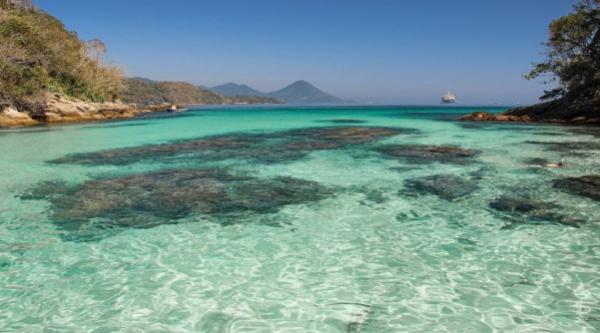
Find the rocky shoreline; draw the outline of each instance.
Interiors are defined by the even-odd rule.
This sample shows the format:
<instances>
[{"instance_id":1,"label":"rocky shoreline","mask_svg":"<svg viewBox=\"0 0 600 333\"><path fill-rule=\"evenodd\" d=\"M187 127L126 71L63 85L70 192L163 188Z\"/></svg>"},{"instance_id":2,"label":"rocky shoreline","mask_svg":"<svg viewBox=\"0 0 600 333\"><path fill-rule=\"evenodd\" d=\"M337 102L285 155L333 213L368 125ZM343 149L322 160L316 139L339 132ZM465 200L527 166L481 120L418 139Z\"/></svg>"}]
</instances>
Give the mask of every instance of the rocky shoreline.
<instances>
[{"instance_id":1,"label":"rocky shoreline","mask_svg":"<svg viewBox=\"0 0 600 333\"><path fill-rule=\"evenodd\" d=\"M459 120L466 121L508 122L533 123L544 123L574 125L591 125L600 126L600 106L595 107L589 104L581 105L575 102L571 102L560 100L538 104L526 107L516 108L500 113L491 113L480 111L462 116Z\"/></svg>"},{"instance_id":2,"label":"rocky shoreline","mask_svg":"<svg viewBox=\"0 0 600 333\"><path fill-rule=\"evenodd\" d=\"M61 123L72 123L124 119L132 118L141 113L154 112L158 112L166 110L170 105L158 105L146 106L139 108L132 104L126 104L118 102L94 103L71 99L60 95L49 95L45 100L43 114L34 116L27 112L21 112L12 107L7 107L0 111L0 128L23 127L48 124Z\"/></svg>"},{"instance_id":3,"label":"rocky shoreline","mask_svg":"<svg viewBox=\"0 0 600 333\"><path fill-rule=\"evenodd\" d=\"M557 124L580 125L596 125L600 126L600 118L575 117L570 119L547 118L547 119L535 117L528 114L518 115L503 113L496 114L480 111L465 115L460 118L461 121L474 121L497 122L507 122L530 123L544 123Z\"/></svg>"}]
</instances>

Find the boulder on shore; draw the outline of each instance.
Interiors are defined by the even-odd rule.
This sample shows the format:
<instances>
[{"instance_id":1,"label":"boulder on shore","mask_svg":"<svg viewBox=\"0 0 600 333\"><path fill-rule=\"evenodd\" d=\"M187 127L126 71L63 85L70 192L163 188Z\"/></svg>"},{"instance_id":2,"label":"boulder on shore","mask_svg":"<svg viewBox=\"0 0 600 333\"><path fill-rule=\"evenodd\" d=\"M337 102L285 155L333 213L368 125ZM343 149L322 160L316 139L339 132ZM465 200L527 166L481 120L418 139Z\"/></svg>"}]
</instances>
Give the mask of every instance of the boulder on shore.
<instances>
[{"instance_id":1,"label":"boulder on shore","mask_svg":"<svg viewBox=\"0 0 600 333\"><path fill-rule=\"evenodd\" d=\"M118 102L112 102L98 103L86 102L78 100L67 99L59 95L52 95L47 98L46 103L45 117L47 122L74 122L87 121L132 118L137 113L134 107Z\"/></svg>"},{"instance_id":2,"label":"boulder on shore","mask_svg":"<svg viewBox=\"0 0 600 333\"><path fill-rule=\"evenodd\" d=\"M467 121L487 121L510 122L531 122L536 120L532 118L528 115L511 115L502 113L496 114L485 112L479 112L468 114L460 118L460 120Z\"/></svg>"},{"instance_id":3,"label":"boulder on shore","mask_svg":"<svg viewBox=\"0 0 600 333\"><path fill-rule=\"evenodd\" d=\"M514 108L504 112L500 113L477 112L465 115L459 120L470 121L487 121L510 122L533 122L556 123L562 123L572 125L600 125L600 117L598 111L598 103L585 100L579 100L571 98L562 98L560 99L524 107Z\"/></svg>"},{"instance_id":4,"label":"boulder on shore","mask_svg":"<svg viewBox=\"0 0 600 333\"><path fill-rule=\"evenodd\" d=\"M15 109L11 107L8 107L0 111L0 127L13 127L34 125L40 123L33 119L26 113L20 112Z\"/></svg>"},{"instance_id":5,"label":"boulder on shore","mask_svg":"<svg viewBox=\"0 0 600 333\"><path fill-rule=\"evenodd\" d=\"M11 127L37 125L46 123L95 121L132 118L137 114L148 111L160 111L165 109L163 107L153 108L139 109L134 105L130 105L119 102L108 102L100 103L88 102L70 98L57 94L46 94L41 105L42 113L34 117L26 111L19 111L12 107L8 107L0 112L0 127Z\"/></svg>"}]
</instances>

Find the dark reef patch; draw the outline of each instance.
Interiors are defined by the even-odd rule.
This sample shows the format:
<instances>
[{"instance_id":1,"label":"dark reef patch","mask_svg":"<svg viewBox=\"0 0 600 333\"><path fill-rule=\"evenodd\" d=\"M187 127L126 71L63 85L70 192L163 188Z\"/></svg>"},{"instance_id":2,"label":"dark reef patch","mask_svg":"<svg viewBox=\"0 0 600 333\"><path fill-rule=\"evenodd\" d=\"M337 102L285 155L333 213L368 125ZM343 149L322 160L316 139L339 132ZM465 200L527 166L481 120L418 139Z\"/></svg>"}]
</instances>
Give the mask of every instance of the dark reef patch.
<instances>
[{"instance_id":1,"label":"dark reef patch","mask_svg":"<svg viewBox=\"0 0 600 333\"><path fill-rule=\"evenodd\" d=\"M507 131L538 131L540 128L525 125L521 124L502 124L487 122L467 122L461 121L456 123L456 125L464 129L481 130Z\"/></svg>"},{"instance_id":2,"label":"dark reef patch","mask_svg":"<svg viewBox=\"0 0 600 333\"><path fill-rule=\"evenodd\" d=\"M63 183L44 182L21 197L23 199L45 199L51 203L53 212L51 218L53 222L63 229L73 232L121 228L145 228L172 223L191 214L203 214L230 217L246 213L273 213L285 206L315 202L331 196L333 192L315 182L289 177L280 177L265 179L234 175L222 169L181 169L148 173L129 176L88 181L78 186L69 188Z\"/></svg>"},{"instance_id":3,"label":"dark reef patch","mask_svg":"<svg viewBox=\"0 0 600 333\"><path fill-rule=\"evenodd\" d=\"M71 189L66 182L62 181L43 181L19 196L20 199L27 200L46 200L50 198L67 194L71 192Z\"/></svg>"},{"instance_id":4,"label":"dark reef patch","mask_svg":"<svg viewBox=\"0 0 600 333\"><path fill-rule=\"evenodd\" d=\"M561 190L568 193L585 197L590 198L596 201L600 201L600 175L589 175L585 176L565 178L556 180L553 181L553 187Z\"/></svg>"},{"instance_id":5,"label":"dark reef patch","mask_svg":"<svg viewBox=\"0 0 600 333\"><path fill-rule=\"evenodd\" d=\"M600 127L595 126L591 126L589 127L579 127L569 128L569 132L579 135L588 135L592 136L596 138L600 138Z\"/></svg>"},{"instance_id":6,"label":"dark reef patch","mask_svg":"<svg viewBox=\"0 0 600 333\"><path fill-rule=\"evenodd\" d=\"M551 162L544 158L527 158L529 159L525 159L524 162L526 165L540 167L544 167Z\"/></svg>"},{"instance_id":7,"label":"dark reef patch","mask_svg":"<svg viewBox=\"0 0 600 333\"><path fill-rule=\"evenodd\" d=\"M558 132L544 131L542 132L536 132L532 133L532 135L541 136L567 136L568 134L564 132Z\"/></svg>"},{"instance_id":8,"label":"dark reef patch","mask_svg":"<svg viewBox=\"0 0 600 333\"><path fill-rule=\"evenodd\" d=\"M337 127L307 128L268 133L231 134L188 140L181 140L169 143L108 150L98 152L74 154L48 162L57 164L112 165L126 165L138 162L160 162L165 163L183 160L216 161L231 159L243 159L258 163L277 163L301 159L313 151L345 148L351 145L358 145L401 134L408 134L417 132L416 130L400 128L355 126L357 127Z\"/></svg>"},{"instance_id":9,"label":"dark reef patch","mask_svg":"<svg viewBox=\"0 0 600 333\"><path fill-rule=\"evenodd\" d=\"M546 150L557 152L564 154L575 155L580 155L582 151L596 150L600 150L600 142L592 141L559 141L561 142L553 141L541 141L529 140L524 143L530 144L539 145L543 146Z\"/></svg>"},{"instance_id":10,"label":"dark reef patch","mask_svg":"<svg viewBox=\"0 0 600 333\"><path fill-rule=\"evenodd\" d=\"M490 166L483 166L476 170L468 173L468 175L471 179L476 180L481 180L491 175L493 175L497 173L497 171L494 167Z\"/></svg>"},{"instance_id":11,"label":"dark reef patch","mask_svg":"<svg viewBox=\"0 0 600 333\"><path fill-rule=\"evenodd\" d=\"M318 120L317 122L325 123L338 124L359 124L366 123L367 121L355 119L330 119L328 120Z\"/></svg>"},{"instance_id":12,"label":"dark reef patch","mask_svg":"<svg viewBox=\"0 0 600 333\"><path fill-rule=\"evenodd\" d=\"M376 150L385 155L399 159L404 162L412 164L424 164L436 162L458 164L465 164L472 163L474 158L481 153L479 150L465 149L455 146L445 145L440 146L430 145L408 144L407 145L393 144L377 147Z\"/></svg>"},{"instance_id":13,"label":"dark reef patch","mask_svg":"<svg viewBox=\"0 0 600 333\"><path fill-rule=\"evenodd\" d=\"M498 198L490 203L490 207L498 211L508 212L515 213L529 213L533 211L546 210L551 209L555 207L555 205L534 200L524 196L516 197L502 196Z\"/></svg>"},{"instance_id":14,"label":"dark reef patch","mask_svg":"<svg viewBox=\"0 0 600 333\"><path fill-rule=\"evenodd\" d=\"M489 128L490 126L489 124L481 122L456 122L455 124L463 129L465 129L472 130L470 129L477 130L481 130Z\"/></svg>"},{"instance_id":15,"label":"dark reef patch","mask_svg":"<svg viewBox=\"0 0 600 333\"><path fill-rule=\"evenodd\" d=\"M504 195L491 202L489 206L496 211L506 214L502 217L510 222L506 229L518 224L535 223L555 223L574 227L578 227L585 222L576 217L563 214L558 212L564 209L556 204L533 199L525 195Z\"/></svg>"},{"instance_id":16,"label":"dark reef patch","mask_svg":"<svg viewBox=\"0 0 600 333\"><path fill-rule=\"evenodd\" d=\"M137 147L116 149L90 153L73 154L68 156L50 161L50 163L63 164L77 164L100 165L104 164L119 165L125 165L135 163L141 161L167 161L172 158L179 156L188 156L194 153L202 153L198 158L210 159L215 155L220 155L229 150L249 147L257 139L253 137L241 137L233 135L229 136L221 136L203 140L187 140L166 144L141 146Z\"/></svg>"},{"instance_id":17,"label":"dark reef patch","mask_svg":"<svg viewBox=\"0 0 600 333\"><path fill-rule=\"evenodd\" d=\"M409 179L404 182L407 193L428 194L432 194L446 200L452 201L469 195L479 189L478 184L474 181L453 175L431 175L433 176L428 176Z\"/></svg>"}]
</instances>

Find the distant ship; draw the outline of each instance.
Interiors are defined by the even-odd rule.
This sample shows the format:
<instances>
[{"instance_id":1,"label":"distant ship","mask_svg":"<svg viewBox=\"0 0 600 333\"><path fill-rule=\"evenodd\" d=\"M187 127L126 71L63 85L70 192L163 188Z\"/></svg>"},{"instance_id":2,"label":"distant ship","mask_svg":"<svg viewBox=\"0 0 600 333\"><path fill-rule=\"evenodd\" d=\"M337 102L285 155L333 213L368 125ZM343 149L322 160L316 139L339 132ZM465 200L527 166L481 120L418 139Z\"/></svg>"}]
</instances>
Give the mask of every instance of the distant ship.
<instances>
[{"instance_id":1,"label":"distant ship","mask_svg":"<svg viewBox=\"0 0 600 333\"><path fill-rule=\"evenodd\" d=\"M452 104L456 102L456 96L449 91L446 94L441 97L441 100L443 104Z\"/></svg>"}]
</instances>

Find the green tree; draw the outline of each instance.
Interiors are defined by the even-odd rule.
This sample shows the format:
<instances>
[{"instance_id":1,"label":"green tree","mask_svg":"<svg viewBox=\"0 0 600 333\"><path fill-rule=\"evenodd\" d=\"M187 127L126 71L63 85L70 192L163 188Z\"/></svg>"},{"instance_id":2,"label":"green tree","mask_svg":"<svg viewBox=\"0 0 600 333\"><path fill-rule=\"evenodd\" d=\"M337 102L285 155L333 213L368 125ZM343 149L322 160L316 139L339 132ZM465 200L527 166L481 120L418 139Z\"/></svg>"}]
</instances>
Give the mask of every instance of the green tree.
<instances>
[{"instance_id":1,"label":"green tree","mask_svg":"<svg viewBox=\"0 0 600 333\"><path fill-rule=\"evenodd\" d=\"M589 109L590 107L597 108L600 102L600 0L582 0L575 5L572 13L554 20L549 27L549 40L545 44L547 48L546 54L547 58L545 62L536 64L531 72L525 76L529 79L543 77L545 83L558 83L556 88L545 92L541 100L561 100L565 102L576 103Z\"/></svg>"},{"instance_id":2,"label":"green tree","mask_svg":"<svg viewBox=\"0 0 600 333\"><path fill-rule=\"evenodd\" d=\"M92 101L110 101L119 98L123 88L121 70L113 66L108 66L102 63L102 57L106 50L104 43L96 39L86 42L80 40L76 33L66 29L62 22L32 5L29 0L0 0L0 108L7 105L16 106L18 110L28 111L43 106L45 93L58 93L72 97Z\"/></svg>"}]
</instances>

